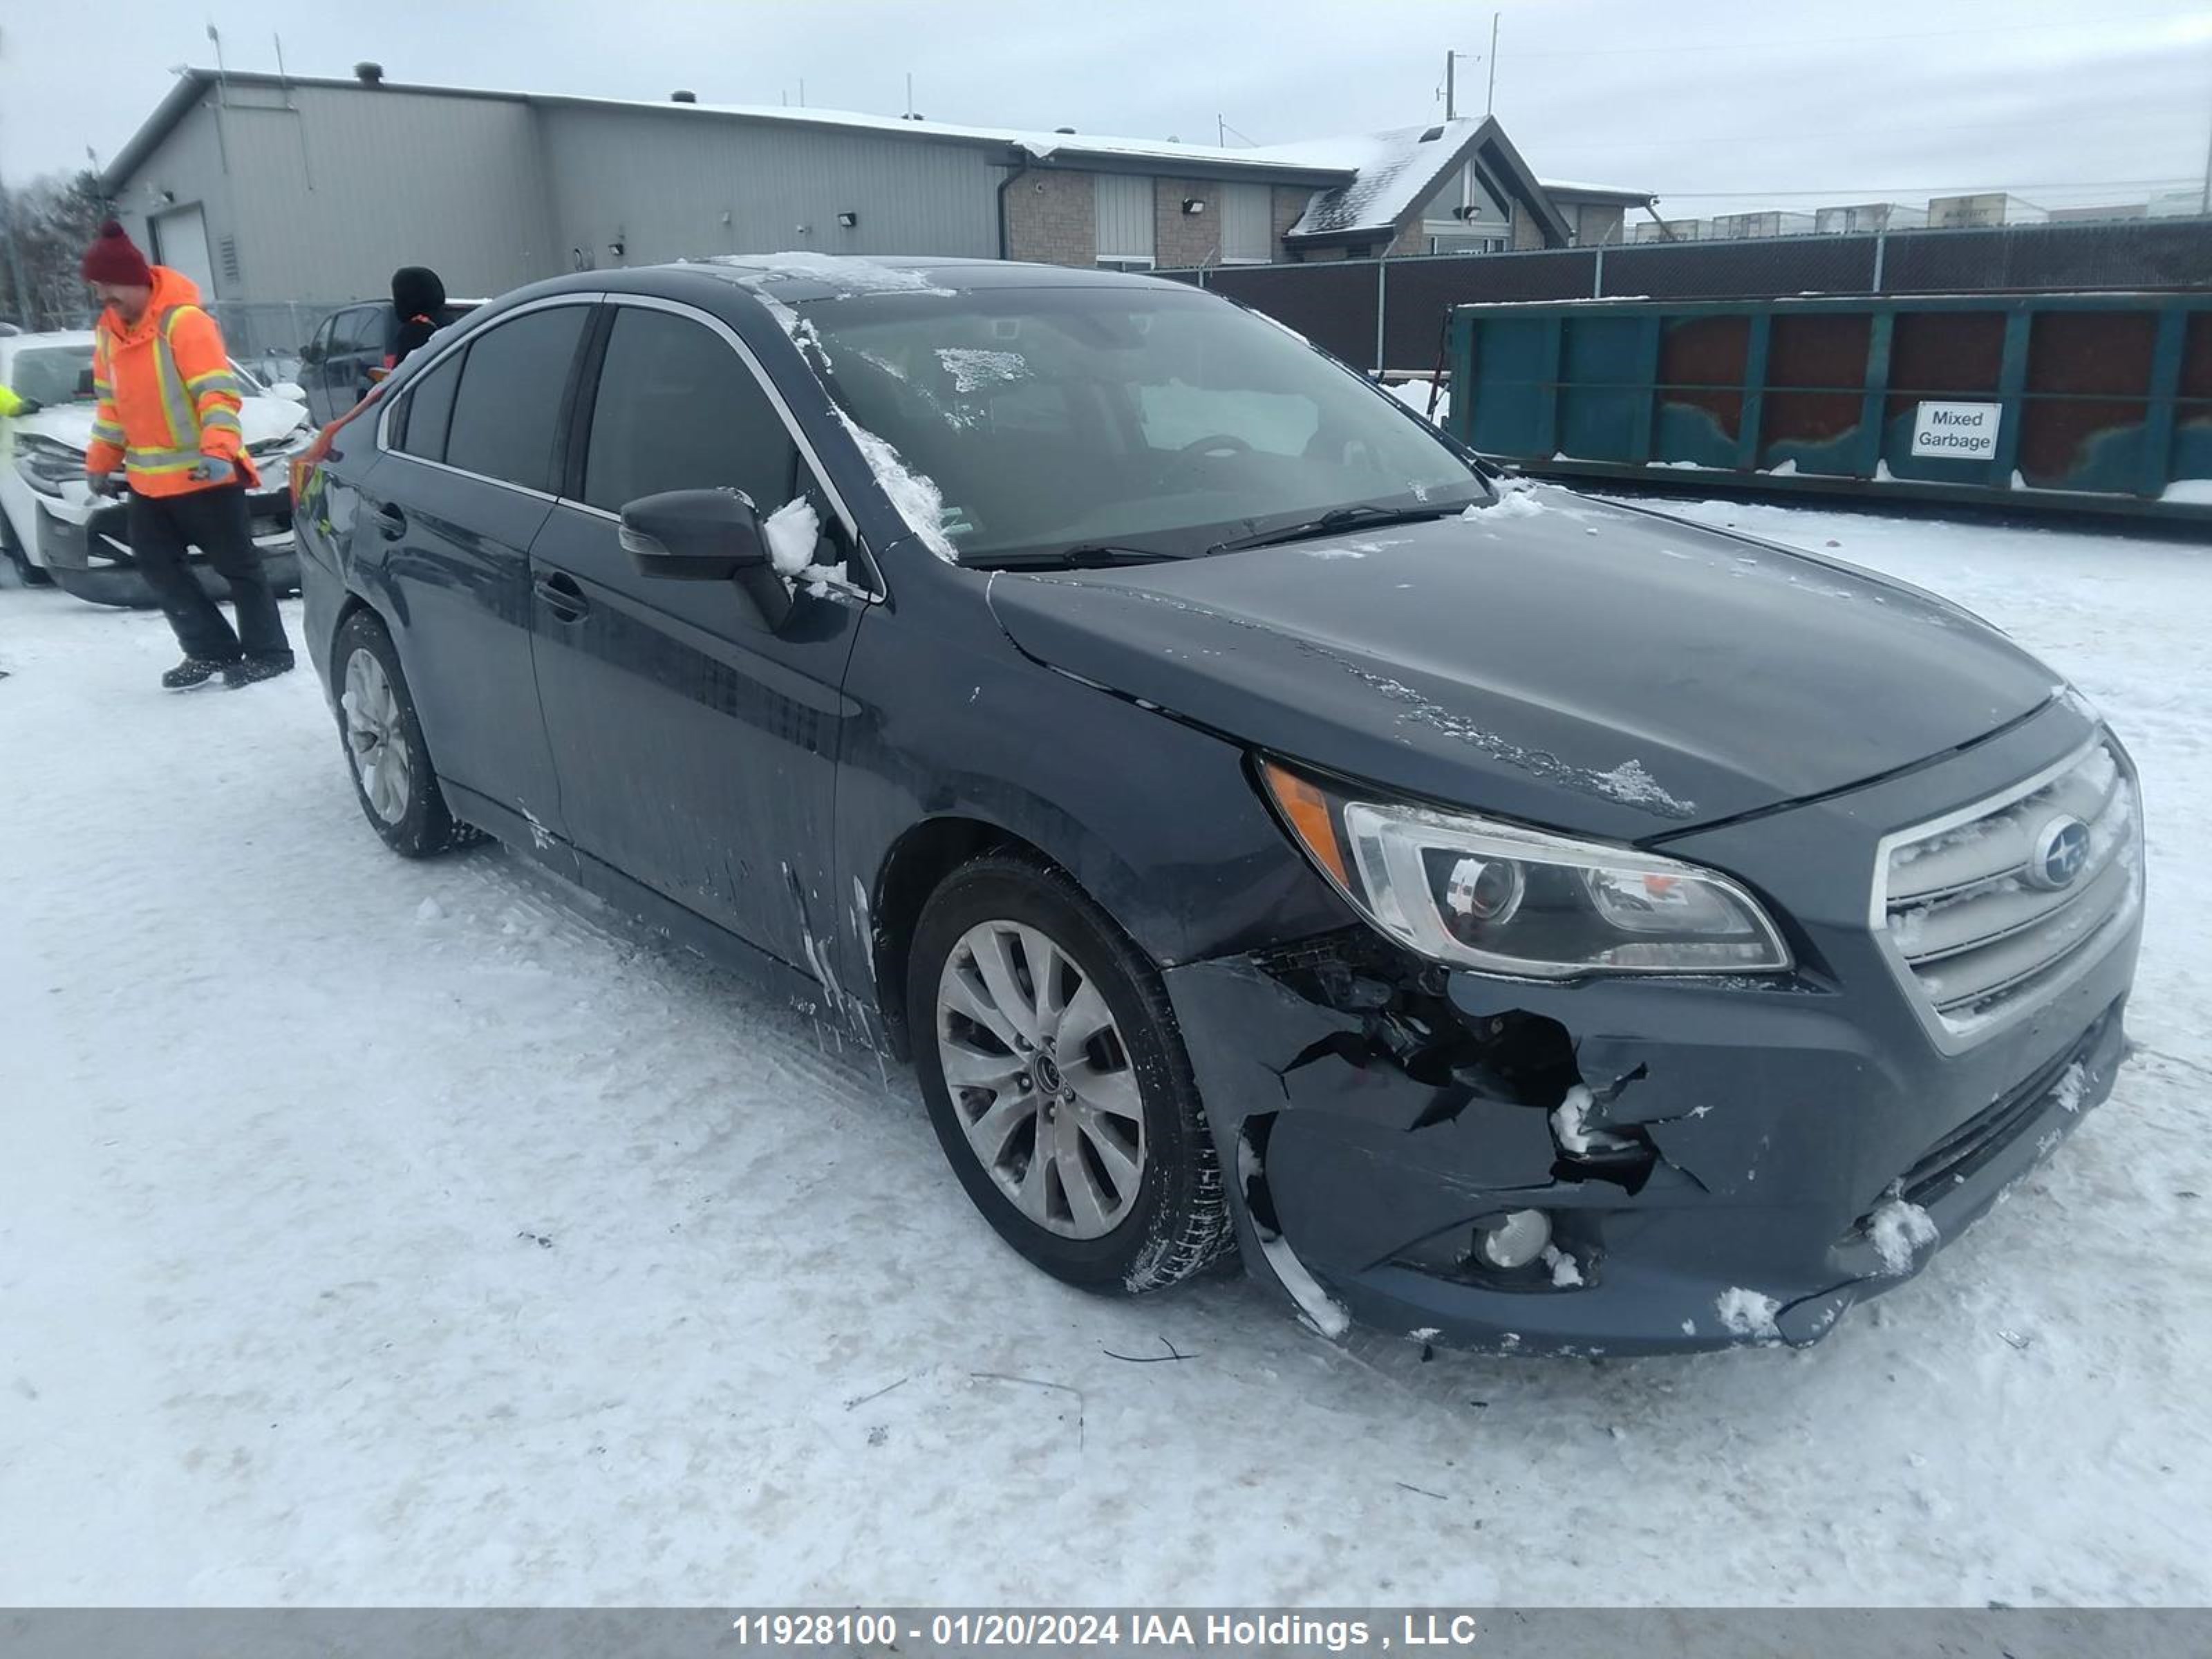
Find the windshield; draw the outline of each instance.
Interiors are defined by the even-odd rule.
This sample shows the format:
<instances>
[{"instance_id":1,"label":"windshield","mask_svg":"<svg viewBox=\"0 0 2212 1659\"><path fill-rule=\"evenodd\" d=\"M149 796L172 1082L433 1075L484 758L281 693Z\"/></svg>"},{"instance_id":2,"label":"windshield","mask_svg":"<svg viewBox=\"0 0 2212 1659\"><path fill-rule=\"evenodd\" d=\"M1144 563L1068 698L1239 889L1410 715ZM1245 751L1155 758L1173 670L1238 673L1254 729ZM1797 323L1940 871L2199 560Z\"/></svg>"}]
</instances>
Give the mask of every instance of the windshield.
<instances>
[{"instance_id":1,"label":"windshield","mask_svg":"<svg viewBox=\"0 0 2212 1659\"><path fill-rule=\"evenodd\" d=\"M1011 555L1101 545L1174 556L1201 554L1221 541L1356 506L1441 513L1490 498L1473 465L1364 381L1271 322L1211 296L1169 289L1103 287L1001 289L942 295L874 295L812 303L805 313L823 349L817 362L833 396L857 424L890 442L943 493L945 532L963 562L990 562Z\"/></svg>"},{"instance_id":2,"label":"windshield","mask_svg":"<svg viewBox=\"0 0 2212 1659\"><path fill-rule=\"evenodd\" d=\"M10 371L11 388L18 396L47 405L94 399L91 381L94 348L88 343L82 345L38 348L15 353Z\"/></svg>"}]
</instances>

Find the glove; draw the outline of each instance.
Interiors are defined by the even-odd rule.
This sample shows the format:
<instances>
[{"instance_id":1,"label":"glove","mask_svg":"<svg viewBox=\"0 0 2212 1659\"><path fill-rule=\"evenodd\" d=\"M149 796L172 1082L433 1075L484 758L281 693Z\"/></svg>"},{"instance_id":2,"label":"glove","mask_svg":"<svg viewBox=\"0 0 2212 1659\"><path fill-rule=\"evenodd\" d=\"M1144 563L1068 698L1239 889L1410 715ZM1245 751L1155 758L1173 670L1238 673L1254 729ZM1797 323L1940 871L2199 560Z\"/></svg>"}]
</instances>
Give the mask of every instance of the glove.
<instances>
[{"instance_id":1,"label":"glove","mask_svg":"<svg viewBox=\"0 0 2212 1659\"><path fill-rule=\"evenodd\" d=\"M27 416L37 414L42 410L43 404L35 399L26 397L18 397L15 414L19 416Z\"/></svg>"},{"instance_id":2,"label":"glove","mask_svg":"<svg viewBox=\"0 0 2212 1659\"><path fill-rule=\"evenodd\" d=\"M236 470L228 460L217 457L209 456L190 470L189 477L196 482L228 481L235 477Z\"/></svg>"},{"instance_id":3,"label":"glove","mask_svg":"<svg viewBox=\"0 0 2212 1659\"><path fill-rule=\"evenodd\" d=\"M112 498L118 497L124 493L123 487L112 471L88 475L88 486L94 495Z\"/></svg>"}]
</instances>

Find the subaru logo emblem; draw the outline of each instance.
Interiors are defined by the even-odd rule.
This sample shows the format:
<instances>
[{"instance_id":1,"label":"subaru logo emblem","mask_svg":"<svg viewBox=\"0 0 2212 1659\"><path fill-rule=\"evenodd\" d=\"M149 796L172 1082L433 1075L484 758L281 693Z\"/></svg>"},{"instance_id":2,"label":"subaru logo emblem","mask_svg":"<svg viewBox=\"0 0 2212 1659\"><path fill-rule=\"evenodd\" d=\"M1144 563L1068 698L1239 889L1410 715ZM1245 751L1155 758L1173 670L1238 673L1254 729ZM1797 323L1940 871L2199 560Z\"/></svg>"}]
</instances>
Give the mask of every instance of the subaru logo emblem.
<instances>
[{"instance_id":1,"label":"subaru logo emblem","mask_svg":"<svg viewBox=\"0 0 2212 1659\"><path fill-rule=\"evenodd\" d=\"M2088 858L2091 837L2087 825L2077 817L2067 816L2051 820L2039 831L2025 873L2033 885L2048 890L2062 890L2074 882Z\"/></svg>"}]
</instances>

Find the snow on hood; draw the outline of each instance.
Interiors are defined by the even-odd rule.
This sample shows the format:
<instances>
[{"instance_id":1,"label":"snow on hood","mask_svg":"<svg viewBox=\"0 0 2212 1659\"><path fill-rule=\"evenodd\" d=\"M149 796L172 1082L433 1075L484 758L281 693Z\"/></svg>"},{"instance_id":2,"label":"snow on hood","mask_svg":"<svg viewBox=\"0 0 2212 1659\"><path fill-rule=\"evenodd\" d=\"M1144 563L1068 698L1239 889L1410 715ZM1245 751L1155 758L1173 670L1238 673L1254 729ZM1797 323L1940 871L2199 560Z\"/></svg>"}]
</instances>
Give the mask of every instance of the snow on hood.
<instances>
[{"instance_id":1,"label":"snow on hood","mask_svg":"<svg viewBox=\"0 0 2212 1659\"><path fill-rule=\"evenodd\" d=\"M47 438L82 453L89 448L96 410L94 404L87 402L44 407L38 414L19 418L15 423L19 434ZM301 404L286 399L255 397L243 399L240 410L240 425L248 448L291 435L307 422L307 412Z\"/></svg>"}]
</instances>

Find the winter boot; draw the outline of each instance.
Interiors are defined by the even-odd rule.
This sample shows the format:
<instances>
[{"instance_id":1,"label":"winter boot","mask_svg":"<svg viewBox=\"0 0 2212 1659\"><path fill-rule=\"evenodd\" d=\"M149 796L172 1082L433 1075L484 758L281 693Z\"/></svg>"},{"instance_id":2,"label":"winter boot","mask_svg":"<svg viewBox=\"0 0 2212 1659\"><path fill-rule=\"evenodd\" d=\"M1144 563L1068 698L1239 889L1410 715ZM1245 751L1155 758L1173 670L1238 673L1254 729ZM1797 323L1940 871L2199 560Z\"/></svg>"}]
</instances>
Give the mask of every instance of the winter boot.
<instances>
[{"instance_id":1,"label":"winter boot","mask_svg":"<svg viewBox=\"0 0 2212 1659\"><path fill-rule=\"evenodd\" d=\"M295 665L291 653L285 653L248 656L224 665L222 671L226 686L237 689L289 672Z\"/></svg>"},{"instance_id":2,"label":"winter boot","mask_svg":"<svg viewBox=\"0 0 2212 1659\"><path fill-rule=\"evenodd\" d=\"M226 672L235 665L222 659L188 656L161 676L161 684L165 689L181 690L200 685L220 672Z\"/></svg>"}]
</instances>

